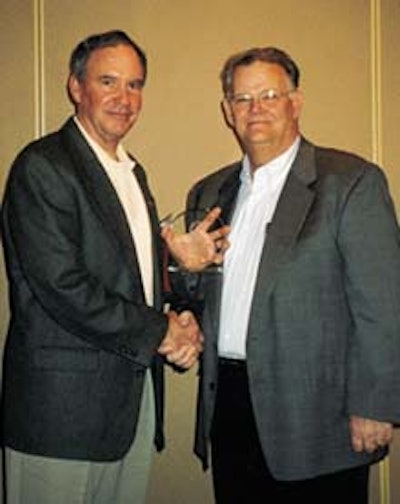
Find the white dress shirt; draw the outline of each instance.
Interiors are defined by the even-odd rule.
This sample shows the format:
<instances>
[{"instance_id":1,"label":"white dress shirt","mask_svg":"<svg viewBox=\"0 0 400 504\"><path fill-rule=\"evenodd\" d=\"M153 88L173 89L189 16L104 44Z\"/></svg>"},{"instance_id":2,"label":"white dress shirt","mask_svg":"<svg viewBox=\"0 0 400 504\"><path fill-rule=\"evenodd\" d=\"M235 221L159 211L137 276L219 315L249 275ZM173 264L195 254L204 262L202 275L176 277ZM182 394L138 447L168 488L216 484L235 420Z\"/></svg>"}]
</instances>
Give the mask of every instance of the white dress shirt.
<instances>
[{"instance_id":1,"label":"white dress shirt","mask_svg":"<svg viewBox=\"0 0 400 504\"><path fill-rule=\"evenodd\" d=\"M145 294L146 302L149 306L153 305L154 295L153 284L152 236L151 231L150 220L144 197L133 170L135 163L127 154L122 145L118 145L117 152L118 161L114 159L90 137L75 116L75 121L83 135L96 155L99 161L104 168L117 194L126 216L134 243L139 263L142 281Z\"/></svg>"},{"instance_id":2,"label":"white dress shirt","mask_svg":"<svg viewBox=\"0 0 400 504\"><path fill-rule=\"evenodd\" d=\"M230 246L225 255L223 270L223 284L221 305L218 350L220 356L229 358L246 359L246 341L248 324L259 263L267 232L268 225L271 221L286 179L298 150L300 138L297 138L290 148L270 162L256 169L253 176L250 171L249 161L246 156L243 160L243 165L240 177L241 183L231 224L231 231L229 235Z\"/></svg>"}]
</instances>

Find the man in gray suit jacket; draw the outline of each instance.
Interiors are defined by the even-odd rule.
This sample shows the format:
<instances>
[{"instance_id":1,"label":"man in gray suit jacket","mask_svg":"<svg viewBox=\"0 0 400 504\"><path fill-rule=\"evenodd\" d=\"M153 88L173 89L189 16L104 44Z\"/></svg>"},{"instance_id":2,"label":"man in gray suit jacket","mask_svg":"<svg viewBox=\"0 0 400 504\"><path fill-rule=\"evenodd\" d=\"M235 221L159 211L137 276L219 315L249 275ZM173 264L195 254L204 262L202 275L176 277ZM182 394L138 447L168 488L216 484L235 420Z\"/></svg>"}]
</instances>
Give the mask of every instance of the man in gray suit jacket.
<instances>
[{"instance_id":1,"label":"man in gray suit jacket","mask_svg":"<svg viewBox=\"0 0 400 504\"><path fill-rule=\"evenodd\" d=\"M354 155L312 145L299 134L299 118L303 101L297 64L283 51L276 48L254 48L229 58L221 74L224 94L223 107L227 123L233 130L244 152L243 160L222 169L198 182L188 196L189 223L197 209L220 205L223 219L232 226L222 275L216 270L203 273L191 287L205 304L201 322L205 340L201 365L195 450L207 468L209 462L208 447L210 439L215 496L218 504L307 502L320 504L330 497L332 501L352 504L367 503L368 466L386 456L395 423L400 422L400 243L399 230L385 178L381 169Z\"/></svg>"},{"instance_id":2,"label":"man in gray suit jacket","mask_svg":"<svg viewBox=\"0 0 400 504\"><path fill-rule=\"evenodd\" d=\"M68 89L76 114L58 131L30 144L19 154L12 167L6 188L2 213L5 256L10 289L11 316L5 351L2 414L3 440L6 458L6 500L10 503L144 503L154 438L158 449L163 448L163 358L185 369L194 364L201 349L201 334L193 316L189 312L164 314L161 279L161 242L156 208L142 167L123 148L120 142L136 121L140 112L147 67L145 53L124 32L114 31L88 37L77 46L71 55ZM184 265L196 268L196 259L201 264L221 259L215 252L214 239L222 235L206 232L216 216L211 213L200 232L174 237L175 247L183 240L190 257L187 265L185 254L177 257Z\"/></svg>"}]
</instances>

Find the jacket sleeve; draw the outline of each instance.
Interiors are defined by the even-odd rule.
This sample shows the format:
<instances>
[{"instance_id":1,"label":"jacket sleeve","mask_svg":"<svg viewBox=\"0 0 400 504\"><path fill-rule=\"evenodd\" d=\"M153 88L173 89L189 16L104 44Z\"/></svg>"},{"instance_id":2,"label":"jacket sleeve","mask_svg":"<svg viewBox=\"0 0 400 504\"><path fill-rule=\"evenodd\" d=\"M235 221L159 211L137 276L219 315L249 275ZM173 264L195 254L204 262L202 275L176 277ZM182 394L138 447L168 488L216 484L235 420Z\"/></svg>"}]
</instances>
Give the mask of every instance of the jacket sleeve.
<instances>
[{"instance_id":1,"label":"jacket sleeve","mask_svg":"<svg viewBox=\"0 0 400 504\"><path fill-rule=\"evenodd\" d=\"M348 365L348 414L368 418L396 423L400 422L400 236L393 206L384 174L379 168L369 165L354 185L348 195L342 210L339 226L338 241L344 264L347 295L354 326L350 343Z\"/></svg>"}]
</instances>

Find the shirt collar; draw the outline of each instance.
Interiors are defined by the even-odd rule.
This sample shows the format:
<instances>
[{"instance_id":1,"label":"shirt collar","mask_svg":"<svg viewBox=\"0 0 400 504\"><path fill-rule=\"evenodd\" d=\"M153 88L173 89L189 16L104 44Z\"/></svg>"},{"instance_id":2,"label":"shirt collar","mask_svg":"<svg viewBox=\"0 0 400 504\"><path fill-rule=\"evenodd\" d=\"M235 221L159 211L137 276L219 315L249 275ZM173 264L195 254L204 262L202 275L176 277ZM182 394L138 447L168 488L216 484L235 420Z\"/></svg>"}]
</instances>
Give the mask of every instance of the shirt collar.
<instances>
[{"instance_id":1,"label":"shirt collar","mask_svg":"<svg viewBox=\"0 0 400 504\"><path fill-rule=\"evenodd\" d=\"M78 128L91 148L92 149L102 165L105 166L113 167L117 169L127 169L131 170L135 167L135 162L127 153L123 147L122 144L118 144L117 149L117 154L118 160L113 159L87 132L77 117L78 116L74 116L74 120Z\"/></svg>"},{"instance_id":2,"label":"shirt collar","mask_svg":"<svg viewBox=\"0 0 400 504\"><path fill-rule=\"evenodd\" d=\"M277 157L265 164L257 168L252 177L249 158L245 155L242 162L242 169L240 175L241 184L248 186L253 186L264 185L266 181L270 183L278 178L288 172L297 153L300 143L300 136L297 136L295 140L290 147Z\"/></svg>"}]
</instances>

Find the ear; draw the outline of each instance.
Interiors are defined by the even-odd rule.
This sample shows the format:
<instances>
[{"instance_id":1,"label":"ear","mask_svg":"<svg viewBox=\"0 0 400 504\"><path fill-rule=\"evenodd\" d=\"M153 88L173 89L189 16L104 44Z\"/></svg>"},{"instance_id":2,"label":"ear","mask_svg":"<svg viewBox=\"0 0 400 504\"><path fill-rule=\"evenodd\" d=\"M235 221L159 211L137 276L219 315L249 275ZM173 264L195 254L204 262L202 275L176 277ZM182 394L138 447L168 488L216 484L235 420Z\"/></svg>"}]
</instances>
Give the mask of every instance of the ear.
<instances>
[{"instance_id":1,"label":"ear","mask_svg":"<svg viewBox=\"0 0 400 504\"><path fill-rule=\"evenodd\" d=\"M301 113L303 107L304 101L304 96L303 91L299 88L297 88L291 96L291 99L293 107L293 114L294 118L298 119Z\"/></svg>"},{"instance_id":2,"label":"ear","mask_svg":"<svg viewBox=\"0 0 400 504\"><path fill-rule=\"evenodd\" d=\"M76 76L72 75L70 75L68 79L68 92L71 99L75 105L80 103L81 99L81 85Z\"/></svg>"},{"instance_id":3,"label":"ear","mask_svg":"<svg viewBox=\"0 0 400 504\"><path fill-rule=\"evenodd\" d=\"M234 127L234 117L233 115L231 106L226 98L224 98L224 99L221 103L221 108L222 108L225 120L228 126L232 128Z\"/></svg>"}]
</instances>

